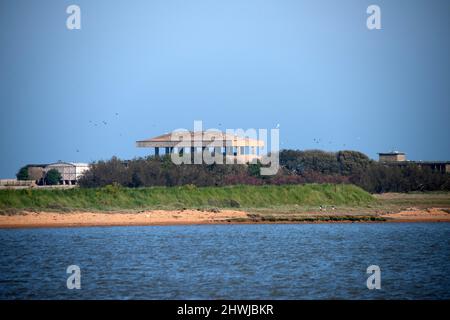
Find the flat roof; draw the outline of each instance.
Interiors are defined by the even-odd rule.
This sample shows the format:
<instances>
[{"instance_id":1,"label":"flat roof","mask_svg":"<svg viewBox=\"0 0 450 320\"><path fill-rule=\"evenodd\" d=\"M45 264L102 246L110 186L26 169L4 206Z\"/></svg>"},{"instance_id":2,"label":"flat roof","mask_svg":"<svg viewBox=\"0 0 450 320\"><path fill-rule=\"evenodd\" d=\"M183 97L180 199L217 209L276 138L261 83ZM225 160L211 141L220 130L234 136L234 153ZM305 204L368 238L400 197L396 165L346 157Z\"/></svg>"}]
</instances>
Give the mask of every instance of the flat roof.
<instances>
[{"instance_id":1,"label":"flat roof","mask_svg":"<svg viewBox=\"0 0 450 320\"><path fill-rule=\"evenodd\" d=\"M405 155L405 153L403 152L393 151L395 152L390 152L378 153L378 155Z\"/></svg>"},{"instance_id":2,"label":"flat roof","mask_svg":"<svg viewBox=\"0 0 450 320\"><path fill-rule=\"evenodd\" d=\"M255 139L248 137L243 137L236 134L231 134L213 130L210 131L199 131L195 132L189 131L175 131L151 138L143 140L136 141L138 147L172 147L184 141L180 139L186 135L190 134L190 141L205 143L214 145L214 142L219 142L219 145L224 145L224 142L230 142L234 146L238 145L245 146L255 146L264 147L264 140Z\"/></svg>"},{"instance_id":3,"label":"flat roof","mask_svg":"<svg viewBox=\"0 0 450 320\"><path fill-rule=\"evenodd\" d=\"M70 162L59 161L57 162L46 165L48 166L63 165L80 166L89 166L89 164L88 163L84 163Z\"/></svg>"}]
</instances>

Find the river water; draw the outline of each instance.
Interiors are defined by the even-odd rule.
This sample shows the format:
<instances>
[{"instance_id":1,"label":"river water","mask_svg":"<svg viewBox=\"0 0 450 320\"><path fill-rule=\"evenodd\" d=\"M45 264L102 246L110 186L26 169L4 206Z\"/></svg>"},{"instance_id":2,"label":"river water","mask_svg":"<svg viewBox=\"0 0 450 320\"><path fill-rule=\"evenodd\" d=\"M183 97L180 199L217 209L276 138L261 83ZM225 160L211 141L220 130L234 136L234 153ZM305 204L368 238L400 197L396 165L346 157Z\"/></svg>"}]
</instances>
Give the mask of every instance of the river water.
<instances>
[{"instance_id":1,"label":"river water","mask_svg":"<svg viewBox=\"0 0 450 320\"><path fill-rule=\"evenodd\" d=\"M193 226L104 227L0 230L0 299L450 299L450 223L407 223L335 224L204 225ZM68 290L66 282L69 276L66 272L68 265L79 265L81 289ZM380 267L381 289L368 290L366 283L369 276L366 271L371 264Z\"/></svg>"}]
</instances>

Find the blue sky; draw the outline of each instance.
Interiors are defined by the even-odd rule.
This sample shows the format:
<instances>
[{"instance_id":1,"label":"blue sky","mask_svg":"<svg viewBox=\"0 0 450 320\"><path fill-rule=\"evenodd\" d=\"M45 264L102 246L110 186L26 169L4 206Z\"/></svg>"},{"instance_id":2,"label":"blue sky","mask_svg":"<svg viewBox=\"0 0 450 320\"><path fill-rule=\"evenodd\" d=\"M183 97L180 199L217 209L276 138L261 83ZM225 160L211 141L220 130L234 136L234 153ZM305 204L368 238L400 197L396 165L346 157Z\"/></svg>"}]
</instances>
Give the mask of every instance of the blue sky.
<instances>
[{"instance_id":1,"label":"blue sky","mask_svg":"<svg viewBox=\"0 0 450 320\"><path fill-rule=\"evenodd\" d=\"M347 149L359 150L376 159L376 152L395 150L405 151L410 160L450 160L449 124L450 114L450 1L310 0L231 0L61 1L1 0L0 5L0 151L0 178L12 177L22 165L29 163L46 163L58 160L88 162L118 156L126 159L148 154L150 150L135 148L135 141L180 128L192 129L194 120L203 120L205 128L273 128L280 123L281 148L338 150ZM65 10L72 3L81 7L81 30L67 30ZM368 30L366 26L367 8L372 3L381 7L382 30Z\"/></svg>"}]
</instances>

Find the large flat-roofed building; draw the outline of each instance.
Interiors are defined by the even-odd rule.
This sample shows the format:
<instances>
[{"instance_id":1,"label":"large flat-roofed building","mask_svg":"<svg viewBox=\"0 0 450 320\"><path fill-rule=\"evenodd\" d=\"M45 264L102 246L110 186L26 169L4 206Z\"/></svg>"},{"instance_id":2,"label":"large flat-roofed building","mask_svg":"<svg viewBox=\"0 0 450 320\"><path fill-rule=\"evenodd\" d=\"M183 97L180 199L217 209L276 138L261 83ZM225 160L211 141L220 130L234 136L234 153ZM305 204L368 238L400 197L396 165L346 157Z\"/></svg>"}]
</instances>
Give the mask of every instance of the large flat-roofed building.
<instances>
[{"instance_id":1,"label":"large flat-roofed building","mask_svg":"<svg viewBox=\"0 0 450 320\"><path fill-rule=\"evenodd\" d=\"M264 141L247 137L240 136L236 134L230 134L219 131L200 131L196 132L172 132L149 139L136 141L136 146L143 148L154 148L156 157L160 155L160 149L163 148L166 154L177 152L181 153L186 152L192 153L201 151L203 152L207 149L214 154L222 154L227 157L232 157L243 162L250 162L261 157L259 150L264 147Z\"/></svg>"},{"instance_id":2,"label":"large flat-roofed building","mask_svg":"<svg viewBox=\"0 0 450 320\"><path fill-rule=\"evenodd\" d=\"M432 169L430 170L434 172L445 173L450 173L450 161L410 161L413 163L423 168L427 168Z\"/></svg>"},{"instance_id":3,"label":"large flat-roofed building","mask_svg":"<svg viewBox=\"0 0 450 320\"><path fill-rule=\"evenodd\" d=\"M416 165L422 168L429 168L432 172L446 173L450 173L450 161L412 161L406 159L406 154L402 152L395 151L391 152L383 153L379 153L379 162L387 165L404 167L410 165Z\"/></svg>"}]
</instances>

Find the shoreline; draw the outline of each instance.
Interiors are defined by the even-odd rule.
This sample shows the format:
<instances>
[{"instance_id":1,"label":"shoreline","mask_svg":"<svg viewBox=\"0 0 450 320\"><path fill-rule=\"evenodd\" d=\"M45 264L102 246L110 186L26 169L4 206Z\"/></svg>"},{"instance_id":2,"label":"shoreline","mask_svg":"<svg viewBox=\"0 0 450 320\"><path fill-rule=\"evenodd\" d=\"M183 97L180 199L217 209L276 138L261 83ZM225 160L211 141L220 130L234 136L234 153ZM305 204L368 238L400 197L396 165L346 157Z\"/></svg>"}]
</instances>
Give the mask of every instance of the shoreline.
<instances>
[{"instance_id":1,"label":"shoreline","mask_svg":"<svg viewBox=\"0 0 450 320\"><path fill-rule=\"evenodd\" d=\"M329 223L385 223L408 222L450 222L450 214L446 208L434 208L420 209L413 208L393 213L382 213L370 216L364 215L344 216L339 214L322 216L317 212L307 212L300 216L289 218L275 217L271 219L257 218L245 211L233 210L216 210L212 211L202 210L151 210L134 213L112 212L85 212L81 211L64 213L58 212L29 212L25 211L14 215L0 215L0 229L56 228L79 227L101 227L124 226L164 226L199 225L264 224L306 224Z\"/></svg>"}]
</instances>

